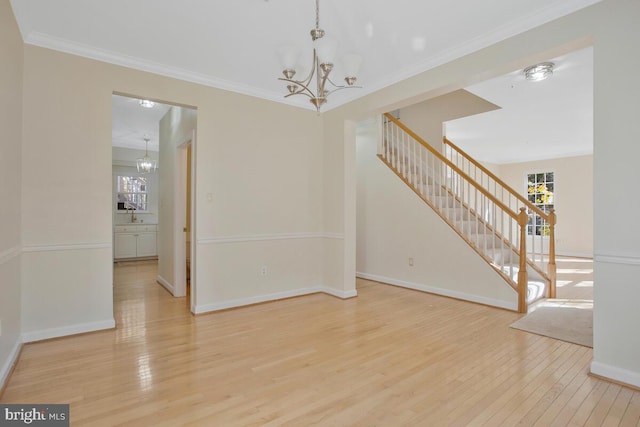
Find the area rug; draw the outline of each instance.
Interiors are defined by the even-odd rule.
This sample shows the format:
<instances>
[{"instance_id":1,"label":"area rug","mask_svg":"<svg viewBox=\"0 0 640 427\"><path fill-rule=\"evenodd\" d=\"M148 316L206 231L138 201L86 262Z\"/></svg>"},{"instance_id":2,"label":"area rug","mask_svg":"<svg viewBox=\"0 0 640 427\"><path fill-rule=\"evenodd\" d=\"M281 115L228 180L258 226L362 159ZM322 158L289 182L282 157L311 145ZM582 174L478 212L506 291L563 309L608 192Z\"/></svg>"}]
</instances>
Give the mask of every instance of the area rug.
<instances>
[{"instance_id":1,"label":"area rug","mask_svg":"<svg viewBox=\"0 0 640 427\"><path fill-rule=\"evenodd\" d=\"M513 328L577 344L588 347L593 347L593 316L592 303L591 301L580 304L550 304L539 306L532 312L510 325Z\"/></svg>"}]
</instances>

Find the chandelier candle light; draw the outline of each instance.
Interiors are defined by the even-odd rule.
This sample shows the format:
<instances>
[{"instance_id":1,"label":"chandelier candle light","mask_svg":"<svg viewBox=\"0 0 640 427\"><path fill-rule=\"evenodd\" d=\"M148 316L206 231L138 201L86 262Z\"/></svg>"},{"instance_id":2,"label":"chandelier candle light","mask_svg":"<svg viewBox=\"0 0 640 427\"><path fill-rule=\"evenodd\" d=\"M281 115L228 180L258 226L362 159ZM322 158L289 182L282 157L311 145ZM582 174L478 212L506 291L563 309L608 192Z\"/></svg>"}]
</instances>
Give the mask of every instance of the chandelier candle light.
<instances>
[{"instance_id":1,"label":"chandelier candle light","mask_svg":"<svg viewBox=\"0 0 640 427\"><path fill-rule=\"evenodd\" d=\"M147 174L155 171L157 166L156 160L148 156L148 146L149 138L144 138L146 145L145 152L145 156L137 159L137 169L139 173Z\"/></svg>"},{"instance_id":2,"label":"chandelier candle light","mask_svg":"<svg viewBox=\"0 0 640 427\"><path fill-rule=\"evenodd\" d=\"M344 68L346 85L337 85L329 78L334 66L333 61L336 49L335 44L332 40L325 36L325 31L319 28L319 0L316 0L316 15L315 28L310 31L313 44L313 63L310 73L305 79L299 80L294 79L298 62L299 53L295 47L284 47L278 50L282 66L284 78L278 79L288 83L287 88L289 92L285 98L295 95L303 95L308 97L318 112L330 94L338 90L350 88L359 88L355 84L362 59L359 55L353 54L344 55L341 62ZM315 79L315 92L311 86Z\"/></svg>"}]
</instances>

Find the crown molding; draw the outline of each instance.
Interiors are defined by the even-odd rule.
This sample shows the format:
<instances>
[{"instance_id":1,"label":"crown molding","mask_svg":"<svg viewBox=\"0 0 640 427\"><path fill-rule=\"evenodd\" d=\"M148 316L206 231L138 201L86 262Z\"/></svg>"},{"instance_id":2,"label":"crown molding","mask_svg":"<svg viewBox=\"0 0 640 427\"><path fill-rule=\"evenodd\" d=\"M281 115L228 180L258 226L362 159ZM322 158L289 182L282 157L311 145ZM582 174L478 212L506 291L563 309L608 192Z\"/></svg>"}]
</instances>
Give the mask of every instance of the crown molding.
<instances>
[{"instance_id":1,"label":"crown molding","mask_svg":"<svg viewBox=\"0 0 640 427\"><path fill-rule=\"evenodd\" d=\"M259 98L315 111L312 105L308 106L284 98L284 95L277 94L255 87L180 68L164 64L146 60L115 52L80 43L38 32L31 32L23 39L26 44L49 49L111 64L134 69L193 83Z\"/></svg>"}]
</instances>

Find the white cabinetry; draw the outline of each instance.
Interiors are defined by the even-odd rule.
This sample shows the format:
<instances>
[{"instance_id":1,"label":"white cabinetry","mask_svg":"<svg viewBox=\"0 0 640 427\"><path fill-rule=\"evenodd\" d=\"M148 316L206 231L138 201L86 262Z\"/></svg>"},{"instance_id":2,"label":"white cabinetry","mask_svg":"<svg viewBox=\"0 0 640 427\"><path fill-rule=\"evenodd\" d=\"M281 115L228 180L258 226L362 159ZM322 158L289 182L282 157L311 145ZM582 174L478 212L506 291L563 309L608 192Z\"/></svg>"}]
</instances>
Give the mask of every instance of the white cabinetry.
<instances>
[{"instance_id":1,"label":"white cabinetry","mask_svg":"<svg viewBox=\"0 0 640 427\"><path fill-rule=\"evenodd\" d=\"M114 258L119 259L143 257L150 257L157 256L157 230L156 225L150 225L132 224L130 225L118 225L114 227Z\"/></svg>"}]
</instances>

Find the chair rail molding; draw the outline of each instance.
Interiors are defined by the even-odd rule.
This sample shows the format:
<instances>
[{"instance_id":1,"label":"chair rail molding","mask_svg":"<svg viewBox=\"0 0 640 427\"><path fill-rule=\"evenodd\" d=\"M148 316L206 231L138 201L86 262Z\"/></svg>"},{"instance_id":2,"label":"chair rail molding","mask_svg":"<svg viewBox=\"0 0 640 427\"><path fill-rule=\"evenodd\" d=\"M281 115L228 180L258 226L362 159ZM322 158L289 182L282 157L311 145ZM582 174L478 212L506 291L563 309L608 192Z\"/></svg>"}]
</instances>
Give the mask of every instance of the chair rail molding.
<instances>
[{"instance_id":1,"label":"chair rail molding","mask_svg":"<svg viewBox=\"0 0 640 427\"><path fill-rule=\"evenodd\" d=\"M301 233L288 233L266 234L245 235L227 236L204 238L195 239L198 244L215 244L236 243L256 241L292 240L297 239L315 239L319 238L332 239L344 239L343 235L339 233L307 232Z\"/></svg>"},{"instance_id":2,"label":"chair rail molding","mask_svg":"<svg viewBox=\"0 0 640 427\"><path fill-rule=\"evenodd\" d=\"M15 246L10 248L9 248L1 252L0 253L0 265L1 265L9 261L17 256L21 253L22 249L20 246Z\"/></svg>"},{"instance_id":3,"label":"chair rail molding","mask_svg":"<svg viewBox=\"0 0 640 427\"><path fill-rule=\"evenodd\" d=\"M631 265L640 266L640 254L616 253L596 253L594 256L594 261L599 262L612 264L616 264Z\"/></svg>"},{"instance_id":4,"label":"chair rail molding","mask_svg":"<svg viewBox=\"0 0 640 427\"><path fill-rule=\"evenodd\" d=\"M36 252L59 251L81 250L86 249L97 249L112 248L112 242L84 242L82 243L67 243L53 244L31 245L26 245L22 247L22 252Z\"/></svg>"}]
</instances>

